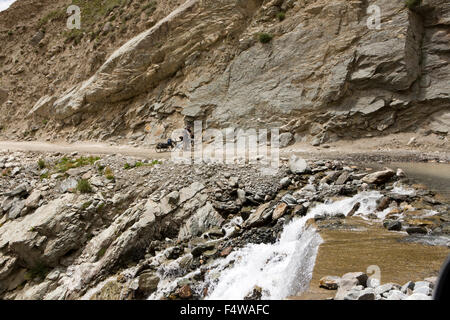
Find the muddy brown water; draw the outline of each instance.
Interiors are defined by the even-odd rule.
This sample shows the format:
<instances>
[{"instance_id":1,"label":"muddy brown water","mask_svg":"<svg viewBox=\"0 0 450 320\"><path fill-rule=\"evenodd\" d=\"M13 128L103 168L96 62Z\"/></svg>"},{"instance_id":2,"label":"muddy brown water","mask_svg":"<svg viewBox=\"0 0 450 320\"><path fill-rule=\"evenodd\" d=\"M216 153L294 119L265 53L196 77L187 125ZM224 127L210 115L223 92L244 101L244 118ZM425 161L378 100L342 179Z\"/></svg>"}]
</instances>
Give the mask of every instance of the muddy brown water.
<instances>
[{"instance_id":1,"label":"muddy brown water","mask_svg":"<svg viewBox=\"0 0 450 320\"><path fill-rule=\"evenodd\" d=\"M420 183L424 185L429 189L435 192L443 197L447 201L445 202L450 202L450 164L438 163L404 163L394 162L387 165L388 167L402 168L410 179L415 183Z\"/></svg>"},{"instance_id":2,"label":"muddy brown water","mask_svg":"<svg viewBox=\"0 0 450 320\"><path fill-rule=\"evenodd\" d=\"M348 272L366 272L371 275L367 267L374 265L380 268L381 283L393 282L402 285L409 281L418 281L431 276L437 276L443 263L450 254L450 248L446 246L433 246L417 243L412 243L401 241L407 236L405 232L386 231L379 222L366 221L359 217L347 218L345 224L354 227L347 230L320 230L324 242L319 249L309 289L306 293L288 299L303 300L332 298L337 292L319 288L319 280L323 277L329 275L341 276ZM450 200L450 165L434 163L390 163L388 164L364 164L369 168L379 169L386 166L394 169L402 168L413 183L421 184L441 195L446 203Z\"/></svg>"}]
</instances>

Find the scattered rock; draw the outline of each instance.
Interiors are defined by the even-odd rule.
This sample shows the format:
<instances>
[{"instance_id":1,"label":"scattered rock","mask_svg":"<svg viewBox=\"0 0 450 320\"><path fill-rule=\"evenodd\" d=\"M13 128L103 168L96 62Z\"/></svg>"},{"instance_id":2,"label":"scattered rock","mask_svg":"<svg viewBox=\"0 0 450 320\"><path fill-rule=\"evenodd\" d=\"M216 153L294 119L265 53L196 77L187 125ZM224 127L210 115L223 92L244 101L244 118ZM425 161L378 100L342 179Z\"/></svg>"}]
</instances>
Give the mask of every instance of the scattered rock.
<instances>
[{"instance_id":1,"label":"scattered rock","mask_svg":"<svg viewBox=\"0 0 450 320\"><path fill-rule=\"evenodd\" d=\"M150 271L147 271L142 273L139 277L139 285L138 289L139 293L146 297L147 297L151 294L156 291L159 283L160 279L157 275Z\"/></svg>"},{"instance_id":2,"label":"scattered rock","mask_svg":"<svg viewBox=\"0 0 450 320\"><path fill-rule=\"evenodd\" d=\"M349 210L351 211L347 213L347 217L350 217L354 215L359 209L361 205L360 202L356 202L358 203L355 203L351 210Z\"/></svg>"},{"instance_id":3,"label":"scattered rock","mask_svg":"<svg viewBox=\"0 0 450 320\"><path fill-rule=\"evenodd\" d=\"M408 227L407 226L406 231L409 235L420 234L427 234L428 232L426 228L424 227L418 226L414 226L412 227Z\"/></svg>"},{"instance_id":4,"label":"scattered rock","mask_svg":"<svg viewBox=\"0 0 450 320\"><path fill-rule=\"evenodd\" d=\"M182 299L188 299L192 298L192 291L190 286L189 285L185 285L183 286L177 290L177 295Z\"/></svg>"},{"instance_id":5,"label":"scattered rock","mask_svg":"<svg viewBox=\"0 0 450 320\"><path fill-rule=\"evenodd\" d=\"M395 175L394 171L390 169L387 169L383 171L374 172L376 173L369 174L363 178L362 177L362 182L369 184L380 184L384 183L388 181Z\"/></svg>"},{"instance_id":6,"label":"scattered rock","mask_svg":"<svg viewBox=\"0 0 450 320\"><path fill-rule=\"evenodd\" d=\"M336 276L326 276L322 278L321 278L319 282L320 287L323 288L330 290L337 290L339 286L339 281L340 283L341 278Z\"/></svg>"},{"instance_id":7,"label":"scattered rock","mask_svg":"<svg viewBox=\"0 0 450 320\"><path fill-rule=\"evenodd\" d=\"M294 136L290 133L281 133L279 137L279 144L280 148L284 148L290 145L294 142Z\"/></svg>"},{"instance_id":8,"label":"scattered rock","mask_svg":"<svg viewBox=\"0 0 450 320\"><path fill-rule=\"evenodd\" d=\"M278 204L274 210L272 216L272 220L277 220L283 216L286 213L288 206L286 203L282 202Z\"/></svg>"},{"instance_id":9,"label":"scattered rock","mask_svg":"<svg viewBox=\"0 0 450 320\"><path fill-rule=\"evenodd\" d=\"M289 163L289 167L290 171L294 174L301 174L306 172L308 168L308 165L306 161L305 160L294 155L293 154L290 158Z\"/></svg>"}]
</instances>

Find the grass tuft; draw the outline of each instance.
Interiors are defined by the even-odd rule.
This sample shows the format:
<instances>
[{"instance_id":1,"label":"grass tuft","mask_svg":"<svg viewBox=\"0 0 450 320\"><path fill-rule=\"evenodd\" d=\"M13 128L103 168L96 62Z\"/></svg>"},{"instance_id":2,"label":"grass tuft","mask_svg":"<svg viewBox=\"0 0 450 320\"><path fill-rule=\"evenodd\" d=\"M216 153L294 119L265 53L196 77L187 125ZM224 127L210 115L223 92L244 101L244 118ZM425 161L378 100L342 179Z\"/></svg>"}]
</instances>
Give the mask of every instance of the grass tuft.
<instances>
[{"instance_id":1,"label":"grass tuft","mask_svg":"<svg viewBox=\"0 0 450 320\"><path fill-rule=\"evenodd\" d=\"M78 181L76 189L81 193L90 193L92 192L92 188L88 180L82 179Z\"/></svg>"},{"instance_id":2,"label":"grass tuft","mask_svg":"<svg viewBox=\"0 0 450 320\"><path fill-rule=\"evenodd\" d=\"M285 12L279 12L277 15L277 17L280 22L285 20L286 16Z\"/></svg>"},{"instance_id":3,"label":"grass tuft","mask_svg":"<svg viewBox=\"0 0 450 320\"><path fill-rule=\"evenodd\" d=\"M266 33L260 33L258 36L260 42L264 44L268 43L273 39L273 35Z\"/></svg>"},{"instance_id":4,"label":"grass tuft","mask_svg":"<svg viewBox=\"0 0 450 320\"><path fill-rule=\"evenodd\" d=\"M41 170L45 168L46 168L47 164L46 166L46 163L44 159L39 159L38 162L38 166L40 170L41 168Z\"/></svg>"},{"instance_id":5,"label":"grass tuft","mask_svg":"<svg viewBox=\"0 0 450 320\"><path fill-rule=\"evenodd\" d=\"M421 0L406 0L405 2L405 6L409 8L409 9L413 9L420 5L421 4Z\"/></svg>"}]
</instances>

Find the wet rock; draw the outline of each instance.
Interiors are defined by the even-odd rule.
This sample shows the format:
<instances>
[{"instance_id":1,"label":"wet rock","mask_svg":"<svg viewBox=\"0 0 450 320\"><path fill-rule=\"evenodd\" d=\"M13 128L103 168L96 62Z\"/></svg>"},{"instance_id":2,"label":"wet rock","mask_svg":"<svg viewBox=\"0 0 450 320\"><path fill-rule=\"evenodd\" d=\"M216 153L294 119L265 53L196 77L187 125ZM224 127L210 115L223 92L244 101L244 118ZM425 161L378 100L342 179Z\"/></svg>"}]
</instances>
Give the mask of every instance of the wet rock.
<instances>
[{"instance_id":1,"label":"wet rock","mask_svg":"<svg viewBox=\"0 0 450 320\"><path fill-rule=\"evenodd\" d=\"M184 299L188 299L192 298L192 291L190 286L189 285L185 285L183 286L177 290L176 294L177 294L179 298Z\"/></svg>"},{"instance_id":2,"label":"wet rock","mask_svg":"<svg viewBox=\"0 0 450 320\"><path fill-rule=\"evenodd\" d=\"M212 248L214 249L204 251L202 254L202 257L207 258L205 259L210 258L215 257L218 251L216 248Z\"/></svg>"},{"instance_id":3,"label":"wet rock","mask_svg":"<svg viewBox=\"0 0 450 320\"><path fill-rule=\"evenodd\" d=\"M144 296L144 297L148 296L157 290L157 289L160 279L154 272L148 271L144 271L139 277L138 283L139 285L138 289L138 293Z\"/></svg>"},{"instance_id":4,"label":"wet rock","mask_svg":"<svg viewBox=\"0 0 450 320\"><path fill-rule=\"evenodd\" d=\"M343 299L344 300L375 300L375 296L374 291L372 288L360 289L362 288L353 288L346 293Z\"/></svg>"},{"instance_id":5,"label":"wet rock","mask_svg":"<svg viewBox=\"0 0 450 320\"><path fill-rule=\"evenodd\" d=\"M378 211L382 211L389 207L391 200L390 198L385 196L378 200L377 201L377 205L376 210Z\"/></svg>"},{"instance_id":6,"label":"wet rock","mask_svg":"<svg viewBox=\"0 0 450 320\"><path fill-rule=\"evenodd\" d=\"M428 233L426 228L425 227L417 226L406 227L406 231L409 235L422 234L426 234Z\"/></svg>"},{"instance_id":7,"label":"wet rock","mask_svg":"<svg viewBox=\"0 0 450 320\"><path fill-rule=\"evenodd\" d=\"M233 248L230 246L226 248L221 251L220 256L222 257L226 257L232 252Z\"/></svg>"},{"instance_id":8,"label":"wet rock","mask_svg":"<svg viewBox=\"0 0 450 320\"><path fill-rule=\"evenodd\" d=\"M345 171L341 173L335 183L337 185L343 185L347 182L350 177L350 173L347 171Z\"/></svg>"},{"instance_id":9,"label":"wet rock","mask_svg":"<svg viewBox=\"0 0 450 320\"><path fill-rule=\"evenodd\" d=\"M314 217L314 221L316 222L325 220L329 217L327 215L323 214L316 214Z\"/></svg>"},{"instance_id":10,"label":"wet rock","mask_svg":"<svg viewBox=\"0 0 450 320\"><path fill-rule=\"evenodd\" d=\"M399 220L393 221L388 220L383 223L383 224L386 229L392 231L401 231L402 229L402 224Z\"/></svg>"},{"instance_id":11,"label":"wet rock","mask_svg":"<svg viewBox=\"0 0 450 320\"><path fill-rule=\"evenodd\" d=\"M242 206L234 201L225 202L227 203L215 201L213 204L213 208L215 209L223 215L235 214L239 212Z\"/></svg>"},{"instance_id":12,"label":"wet rock","mask_svg":"<svg viewBox=\"0 0 450 320\"><path fill-rule=\"evenodd\" d=\"M298 203L295 197L294 198L291 194L287 194L282 197L281 201L285 203L289 206L294 206Z\"/></svg>"},{"instance_id":13,"label":"wet rock","mask_svg":"<svg viewBox=\"0 0 450 320\"><path fill-rule=\"evenodd\" d=\"M291 183L291 179L288 177L283 177L285 178L281 179L279 183L280 183L281 188L285 188L289 186Z\"/></svg>"},{"instance_id":14,"label":"wet rock","mask_svg":"<svg viewBox=\"0 0 450 320\"><path fill-rule=\"evenodd\" d=\"M339 286L339 281L340 283L341 278L337 276L325 276L320 279L319 284L320 287L323 288L330 290L337 290Z\"/></svg>"},{"instance_id":15,"label":"wet rock","mask_svg":"<svg viewBox=\"0 0 450 320\"><path fill-rule=\"evenodd\" d=\"M349 210L351 211L347 213L347 217L350 217L354 215L359 209L361 204L358 202L356 203L355 203L351 210Z\"/></svg>"},{"instance_id":16,"label":"wet rock","mask_svg":"<svg viewBox=\"0 0 450 320\"><path fill-rule=\"evenodd\" d=\"M359 295L357 299L358 300L375 300L375 296L374 289L370 288L365 288L367 289L362 290Z\"/></svg>"},{"instance_id":17,"label":"wet rock","mask_svg":"<svg viewBox=\"0 0 450 320\"><path fill-rule=\"evenodd\" d=\"M400 168L398 168L396 174L396 176L400 178L404 178L406 177L406 173Z\"/></svg>"},{"instance_id":18,"label":"wet rock","mask_svg":"<svg viewBox=\"0 0 450 320\"><path fill-rule=\"evenodd\" d=\"M252 291L252 292L248 294L248 295L244 297L244 300L261 300L262 296L262 288L258 286L255 286Z\"/></svg>"},{"instance_id":19,"label":"wet rock","mask_svg":"<svg viewBox=\"0 0 450 320\"><path fill-rule=\"evenodd\" d=\"M243 227L246 228L251 228L264 225L270 218L272 214L271 207L271 203L269 202L259 206L256 210L256 211L251 214L250 215L248 219L244 222Z\"/></svg>"},{"instance_id":20,"label":"wet rock","mask_svg":"<svg viewBox=\"0 0 450 320\"><path fill-rule=\"evenodd\" d=\"M294 215L298 215L302 216L306 215L307 209L304 205L299 204L297 205L293 208L292 212Z\"/></svg>"},{"instance_id":21,"label":"wet rock","mask_svg":"<svg viewBox=\"0 0 450 320\"><path fill-rule=\"evenodd\" d=\"M121 300L121 293L123 288L121 284L116 281L108 281L100 290L93 295L92 294L91 300Z\"/></svg>"},{"instance_id":22,"label":"wet rock","mask_svg":"<svg viewBox=\"0 0 450 320\"><path fill-rule=\"evenodd\" d=\"M207 243L198 245L196 247L195 246L191 252L192 256L197 257L201 255L206 251L214 249L215 247L213 243Z\"/></svg>"},{"instance_id":23,"label":"wet rock","mask_svg":"<svg viewBox=\"0 0 450 320\"><path fill-rule=\"evenodd\" d=\"M286 203L282 202L278 204L274 210L272 216L272 220L277 220L283 216L286 212L288 208L288 206Z\"/></svg>"},{"instance_id":24,"label":"wet rock","mask_svg":"<svg viewBox=\"0 0 450 320\"><path fill-rule=\"evenodd\" d=\"M360 180L364 183L371 184L380 184L384 183L388 181L395 175L394 171L390 169L385 169L387 170L380 171L370 174L361 179L363 180Z\"/></svg>"},{"instance_id":25,"label":"wet rock","mask_svg":"<svg viewBox=\"0 0 450 320\"><path fill-rule=\"evenodd\" d=\"M222 229L218 227L213 227L215 228L210 229L206 232L205 232L203 236L207 238L218 239L216 238L221 238L225 235L225 231Z\"/></svg>"}]
</instances>

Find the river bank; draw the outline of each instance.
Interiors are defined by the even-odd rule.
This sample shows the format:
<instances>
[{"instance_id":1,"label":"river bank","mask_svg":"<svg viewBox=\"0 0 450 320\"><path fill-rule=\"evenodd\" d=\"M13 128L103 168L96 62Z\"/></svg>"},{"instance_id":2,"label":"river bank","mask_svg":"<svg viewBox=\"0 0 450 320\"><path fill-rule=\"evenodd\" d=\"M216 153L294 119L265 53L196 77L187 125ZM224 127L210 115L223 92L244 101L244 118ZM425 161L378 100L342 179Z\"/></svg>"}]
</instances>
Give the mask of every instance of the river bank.
<instances>
[{"instance_id":1,"label":"river bank","mask_svg":"<svg viewBox=\"0 0 450 320\"><path fill-rule=\"evenodd\" d=\"M5 299L282 299L308 292L314 294L316 285L322 275L341 275L347 272L365 271L369 263L379 265L383 272L382 281L419 280L421 275L432 276L448 250L449 228L448 203L439 198L436 192L412 182L401 168L379 170L334 159L307 161L292 156L274 175L263 174L260 167L248 164L226 165L219 164L183 165L164 160L115 155L80 155L76 153L7 153L0 154L2 172L0 188L2 215L0 222L0 248L2 263L2 294ZM395 256L388 263L389 249ZM424 257L432 260L426 267ZM440 238L439 244L429 240ZM327 297L321 293L315 298Z\"/></svg>"}]
</instances>

